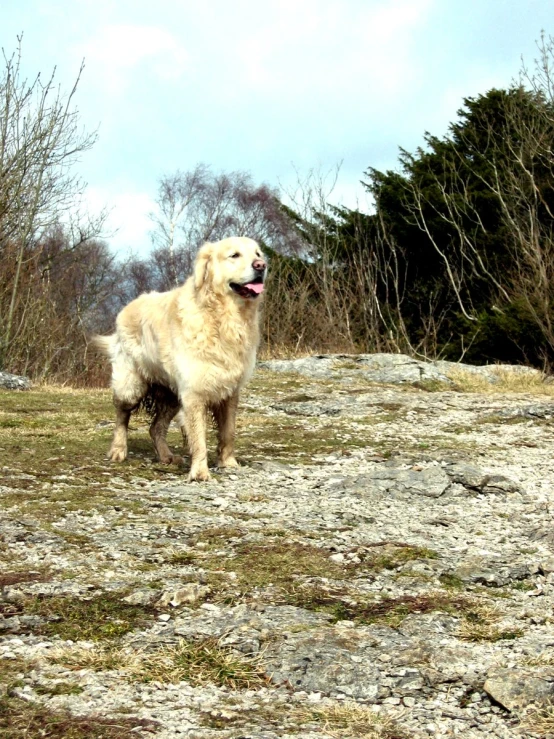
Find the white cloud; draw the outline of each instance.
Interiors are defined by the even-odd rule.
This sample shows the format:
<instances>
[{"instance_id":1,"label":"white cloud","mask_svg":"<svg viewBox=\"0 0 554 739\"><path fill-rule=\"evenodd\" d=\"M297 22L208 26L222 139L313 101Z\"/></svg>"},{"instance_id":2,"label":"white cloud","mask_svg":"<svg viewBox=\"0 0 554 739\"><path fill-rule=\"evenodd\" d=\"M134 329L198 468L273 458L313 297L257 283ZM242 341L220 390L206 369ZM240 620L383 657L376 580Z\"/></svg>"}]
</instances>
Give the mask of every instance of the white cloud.
<instances>
[{"instance_id":1,"label":"white cloud","mask_svg":"<svg viewBox=\"0 0 554 739\"><path fill-rule=\"evenodd\" d=\"M179 78L188 66L188 54L184 48L170 31L155 26L118 24L102 26L96 34L75 48L75 52L102 77L102 83L109 92L121 93L131 80L136 71L144 62L148 62L148 72L156 78L164 80L173 80Z\"/></svg>"},{"instance_id":2,"label":"white cloud","mask_svg":"<svg viewBox=\"0 0 554 739\"><path fill-rule=\"evenodd\" d=\"M426 20L435 0L399 0L367 3L351 3L345 7L333 0L306 0L302 3L288 1L267 7L253 34L244 34L235 47L235 65L230 59L227 74L239 72L241 82L265 97L284 96L289 102L292 97L304 103L315 96L339 98L352 93L355 86L358 95L379 94L389 97L409 85L417 68L417 51L414 47L418 29Z\"/></svg>"}]
</instances>

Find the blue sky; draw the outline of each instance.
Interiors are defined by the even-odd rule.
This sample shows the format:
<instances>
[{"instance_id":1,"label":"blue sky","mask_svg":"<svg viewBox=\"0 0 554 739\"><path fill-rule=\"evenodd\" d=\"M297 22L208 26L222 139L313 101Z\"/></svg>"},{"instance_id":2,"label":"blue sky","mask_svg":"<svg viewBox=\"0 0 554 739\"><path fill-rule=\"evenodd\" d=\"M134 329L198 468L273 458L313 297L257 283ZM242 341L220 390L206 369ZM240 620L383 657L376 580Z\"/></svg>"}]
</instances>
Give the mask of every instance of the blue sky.
<instances>
[{"instance_id":1,"label":"blue sky","mask_svg":"<svg viewBox=\"0 0 554 739\"><path fill-rule=\"evenodd\" d=\"M8 54L16 47L17 35L23 32L23 65L29 77L39 71L49 73L55 65L59 82L68 89L84 57L86 67L76 97L84 125L99 129L99 141L78 166L87 183L90 208L110 207L109 242L116 251L147 251L158 177L205 162L216 171L237 169L251 172L256 182L290 187L297 175L315 167L326 171L343 162L332 200L352 206L368 207L360 180L366 167L395 168L399 146L412 150L421 144L425 129L442 136L466 96L509 85L520 69L522 56L531 64L541 30L554 34L554 0L264 0L72 0L4 0L0 7L0 42Z\"/></svg>"}]
</instances>

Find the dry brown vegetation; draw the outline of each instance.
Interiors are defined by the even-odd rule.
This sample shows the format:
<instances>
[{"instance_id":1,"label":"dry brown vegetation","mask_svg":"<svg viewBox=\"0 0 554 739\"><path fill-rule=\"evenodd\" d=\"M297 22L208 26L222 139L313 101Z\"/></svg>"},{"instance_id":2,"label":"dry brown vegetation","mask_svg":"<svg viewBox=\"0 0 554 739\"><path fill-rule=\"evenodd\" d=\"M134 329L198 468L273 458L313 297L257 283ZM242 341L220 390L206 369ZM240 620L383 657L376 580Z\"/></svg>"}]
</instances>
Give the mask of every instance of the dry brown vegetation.
<instances>
[{"instance_id":1,"label":"dry brown vegetation","mask_svg":"<svg viewBox=\"0 0 554 739\"><path fill-rule=\"evenodd\" d=\"M97 648L89 649L78 647L59 649L53 653L52 661L74 670L91 669L96 671L113 670L121 670L128 681L174 683L185 681L195 685L214 684L235 689L245 689L268 685L270 681L263 671L260 657L241 656L233 649L223 646L215 637L197 641L180 640L177 644L146 652L120 648L112 642Z\"/></svg>"},{"instance_id":2,"label":"dry brown vegetation","mask_svg":"<svg viewBox=\"0 0 554 739\"><path fill-rule=\"evenodd\" d=\"M152 731L157 726L156 722L149 720L123 717L108 719L98 715L84 716L73 716L64 712L52 712L35 703L13 697L0 698L0 735L4 739L30 739L34 737L43 737L47 739L127 739L137 735L136 730L142 728Z\"/></svg>"}]
</instances>

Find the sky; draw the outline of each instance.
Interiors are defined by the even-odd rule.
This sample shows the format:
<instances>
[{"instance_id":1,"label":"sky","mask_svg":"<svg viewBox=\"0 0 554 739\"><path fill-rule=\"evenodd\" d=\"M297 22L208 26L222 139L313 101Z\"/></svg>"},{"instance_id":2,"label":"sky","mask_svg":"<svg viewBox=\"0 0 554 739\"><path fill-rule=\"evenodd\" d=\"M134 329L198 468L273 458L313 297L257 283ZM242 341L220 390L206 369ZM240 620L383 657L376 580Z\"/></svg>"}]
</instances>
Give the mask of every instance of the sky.
<instances>
[{"instance_id":1,"label":"sky","mask_svg":"<svg viewBox=\"0 0 554 739\"><path fill-rule=\"evenodd\" d=\"M255 182L289 190L311 170L329 174L341 165L330 201L364 209L372 207L360 182L367 168L397 169L399 147L412 151L423 143L424 131L443 136L465 97L508 86L518 76L522 58L531 66L541 31L554 35L554 0L201 0L3 0L0 6L0 42L7 56L17 48L17 36L23 33L22 66L28 76L51 74L54 67L62 90L70 90L83 59L85 66L75 99L84 127L99 130L96 145L77 163L77 171L88 184L86 197L89 210L109 209L106 240L117 253L146 253L150 247L151 219L159 178L177 170L186 171L203 161L216 172L240 170L250 172Z\"/></svg>"}]
</instances>

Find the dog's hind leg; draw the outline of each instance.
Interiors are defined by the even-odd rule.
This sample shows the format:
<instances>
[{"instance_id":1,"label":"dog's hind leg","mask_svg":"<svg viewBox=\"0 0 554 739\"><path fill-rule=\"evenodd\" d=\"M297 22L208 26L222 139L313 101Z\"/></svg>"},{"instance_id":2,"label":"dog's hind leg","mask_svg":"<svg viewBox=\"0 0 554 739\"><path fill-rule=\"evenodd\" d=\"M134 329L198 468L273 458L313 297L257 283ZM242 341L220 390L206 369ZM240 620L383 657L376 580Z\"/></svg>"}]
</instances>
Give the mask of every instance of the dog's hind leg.
<instances>
[{"instance_id":1,"label":"dog's hind leg","mask_svg":"<svg viewBox=\"0 0 554 739\"><path fill-rule=\"evenodd\" d=\"M116 411L116 419L113 439L108 456L111 461L122 462L127 458L127 446L128 426L131 412L137 408L147 389L147 383L124 360L114 363L112 377L113 401Z\"/></svg>"},{"instance_id":2,"label":"dog's hind leg","mask_svg":"<svg viewBox=\"0 0 554 739\"><path fill-rule=\"evenodd\" d=\"M239 466L234 455L234 448L236 417L239 395L236 393L231 397L212 407L212 412L217 426L218 434L218 466L222 468L235 468Z\"/></svg>"},{"instance_id":3,"label":"dog's hind leg","mask_svg":"<svg viewBox=\"0 0 554 739\"><path fill-rule=\"evenodd\" d=\"M170 391L161 393L157 393L155 400L155 415L150 426L149 432L151 437L159 459L164 464L175 464L179 465L183 464L183 457L178 455L174 455L168 446L166 438L169 426L171 422L176 415L180 408L178 398Z\"/></svg>"},{"instance_id":4,"label":"dog's hind leg","mask_svg":"<svg viewBox=\"0 0 554 739\"><path fill-rule=\"evenodd\" d=\"M117 462L123 462L127 456L127 443L128 427L130 416L136 405L128 405L119 401L114 395L114 403L116 410L116 419L112 443L107 457L112 461Z\"/></svg>"}]
</instances>

